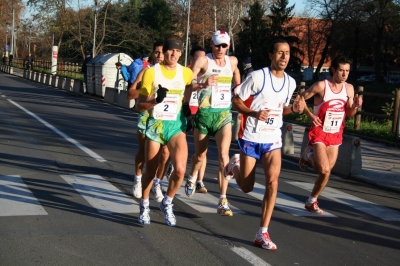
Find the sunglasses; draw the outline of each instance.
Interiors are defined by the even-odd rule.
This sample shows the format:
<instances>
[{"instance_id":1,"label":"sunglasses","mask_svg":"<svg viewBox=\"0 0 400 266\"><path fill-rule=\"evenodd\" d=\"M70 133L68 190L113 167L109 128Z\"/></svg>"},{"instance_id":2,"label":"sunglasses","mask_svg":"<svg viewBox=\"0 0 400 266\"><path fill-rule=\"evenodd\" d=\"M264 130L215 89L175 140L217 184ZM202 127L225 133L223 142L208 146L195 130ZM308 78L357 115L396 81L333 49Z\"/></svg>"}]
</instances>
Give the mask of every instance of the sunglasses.
<instances>
[{"instance_id":1,"label":"sunglasses","mask_svg":"<svg viewBox=\"0 0 400 266\"><path fill-rule=\"evenodd\" d=\"M226 44L221 44L219 45L215 45L215 47L219 48L223 47L221 48L226 48L229 46Z\"/></svg>"}]
</instances>

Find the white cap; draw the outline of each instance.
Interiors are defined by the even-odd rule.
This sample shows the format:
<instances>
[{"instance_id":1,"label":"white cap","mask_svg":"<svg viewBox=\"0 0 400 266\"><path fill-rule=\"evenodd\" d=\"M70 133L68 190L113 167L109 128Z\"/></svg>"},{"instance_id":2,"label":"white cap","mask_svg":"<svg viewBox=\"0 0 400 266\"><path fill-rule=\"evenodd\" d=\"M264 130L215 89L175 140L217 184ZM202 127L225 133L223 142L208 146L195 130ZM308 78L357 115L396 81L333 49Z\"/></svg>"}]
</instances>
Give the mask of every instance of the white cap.
<instances>
[{"instance_id":1,"label":"white cap","mask_svg":"<svg viewBox=\"0 0 400 266\"><path fill-rule=\"evenodd\" d=\"M220 30L219 30L215 32L212 37L212 40L214 44L215 45L225 44L229 45L230 43L230 38L227 32Z\"/></svg>"}]
</instances>

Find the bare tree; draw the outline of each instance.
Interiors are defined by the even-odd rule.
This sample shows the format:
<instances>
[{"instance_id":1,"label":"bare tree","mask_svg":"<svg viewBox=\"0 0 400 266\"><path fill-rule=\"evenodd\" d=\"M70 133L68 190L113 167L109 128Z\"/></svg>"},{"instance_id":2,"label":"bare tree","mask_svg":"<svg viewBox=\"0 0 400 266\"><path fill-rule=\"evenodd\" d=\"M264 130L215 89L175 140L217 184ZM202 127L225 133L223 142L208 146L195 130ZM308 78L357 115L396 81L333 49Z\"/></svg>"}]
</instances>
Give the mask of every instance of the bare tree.
<instances>
[{"instance_id":1,"label":"bare tree","mask_svg":"<svg viewBox=\"0 0 400 266\"><path fill-rule=\"evenodd\" d=\"M387 32L387 28L390 24L394 23L395 19L398 19L399 17L400 8L397 2L392 0L377 0L369 1L363 0L362 3L363 11L365 12L369 22L373 25L375 38L374 41L374 54L375 76L376 80L383 80L382 72L382 68L384 63L383 56L383 48L384 37Z\"/></svg>"},{"instance_id":2,"label":"bare tree","mask_svg":"<svg viewBox=\"0 0 400 266\"><path fill-rule=\"evenodd\" d=\"M340 27L340 23L348 19L348 12L352 10L353 3L357 0L310 0L308 3L311 9L316 16L316 18L324 19L324 20L329 22L329 28L325 28L324 36L325 40L325 44L322 51L320 60L314 74L314 78L318 79L320 71L328 55L329 50L333 39L336 37L337 27Z\"/></svg>"}]
</instances>

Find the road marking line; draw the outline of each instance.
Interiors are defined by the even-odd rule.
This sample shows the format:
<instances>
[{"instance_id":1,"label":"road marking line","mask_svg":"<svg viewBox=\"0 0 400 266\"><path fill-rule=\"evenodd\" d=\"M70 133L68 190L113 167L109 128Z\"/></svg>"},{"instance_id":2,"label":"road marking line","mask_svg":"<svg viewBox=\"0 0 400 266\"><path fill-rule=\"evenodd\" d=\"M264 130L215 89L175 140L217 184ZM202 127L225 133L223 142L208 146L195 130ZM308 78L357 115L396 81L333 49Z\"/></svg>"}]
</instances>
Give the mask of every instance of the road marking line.
<instances>
[{"instance_id":1,"label":"road marking line","mask_svg":"<svg viewBox=\"0 0 400 266\"><path fill-rule=\"evenodd\" d=\"M258 266L270 266L272 265L266 262L256 255L248 250L242 247L237 247L235 246L231 248L231 250L250 263L250 264Z\"/></svg>"},{"instance_id":2,"label":"road marking line","mask_svg":"<svg viewBox=\"0 0 400 266\"><path fill-rule=\"evenodd\" d=\"M293 215L293 216L297 216L324 217L322 218L329 217L336 218L338 217L326 211L321 215L309 212L304 209L304 202L301 202L295 199L280 192L278 192L275 207L280 209ZM247 194L261 201L263 201L264 194L265 190L265 186L262 185L255 182L254 186L253 191L248 193ZM241 191L240 187L234 181L229 183L229 186Z\"/></svg>"},{"instance_id":3,"label":"road marking line","mask_svg":"<svg viewBox=\"0 0 400 266\"><path fill-rule=\"evenodd\" d=\"M178 191L175 197L179 197L178 199L191 207L199 212L204 213L217 213L217 209L219 198L215 197L208 193L197 193L191 198L187 197L185 193L185 181L184 181ZM234 214L244 214L245 212L234 206L229 203L229 206ZM164 181L160 181L162 185L164 192L168 186L168 182Z\"/></svg>"},{"instance_id":4,"label":"road marking line","mask_svg":"<svg viewBox=\"0 0 400 266\"><path fill-rule=\"evenodd\" d=\"M324 197L345 205L349 206L360 211L367 213L371 215L382 219L386 221L400 221L400 212L395 211L386 207L380 206L376 204L371 202L351 195L332 188L326 187L320 195ZM285 181L288 183L311 192L314 185L309 183L299 182L293 182Z\"/></svg>"},{"instance_id":5,"label":"road marking line","mask_svg":"<svg viewBox=\"0 0 400 266\"><path fill-rule=\"evenodd\" d=\"M93 158L100 162L106 162L106 160L99 155L72 138L71 138L50 124L33 113L21 106L17 103L9 99L7 100L25 112L30 115L49 128L74 145L86 153Z\"/></svg>"},{"instance_id":6,"label":"road marking line","mask_svg":"<svg viewBox=\"0 0 400 266\"><path fill-rule=\"evenodd\" d=\"M17 216L40 215L49 215L44 209L39 202L20 177L19 175L8 175L6 176L0 176L0 216Z\"/></svg>"},{"instance_id":7,"label":"road marking line","mask_svg":"<svg viewBox=\"0 0 400 266\"><path fill-rule=\"evenodd\" d=\"M70 185L92 206L100 213L139 213L140 211L138 203L100 176L99 175L83 174L84 175L77 174L73 175L59 175Z\"/></svg>"},{"instance_id":8,"label":"road marking line","mask_svg":"<svg viewBox=\"0 0 400 266\"><path fill-rule=\"evenodd\" d=\"M297 163L287 159L283 159L281 160L291 164L298 166L299 165L297 161ZM343 180L343 178L334 174L332 174L331 173L330 178L333 179ZM310 171L316 173L316 172L313 168L309 166L308 169Z\"/></svg>"}]
</instances>

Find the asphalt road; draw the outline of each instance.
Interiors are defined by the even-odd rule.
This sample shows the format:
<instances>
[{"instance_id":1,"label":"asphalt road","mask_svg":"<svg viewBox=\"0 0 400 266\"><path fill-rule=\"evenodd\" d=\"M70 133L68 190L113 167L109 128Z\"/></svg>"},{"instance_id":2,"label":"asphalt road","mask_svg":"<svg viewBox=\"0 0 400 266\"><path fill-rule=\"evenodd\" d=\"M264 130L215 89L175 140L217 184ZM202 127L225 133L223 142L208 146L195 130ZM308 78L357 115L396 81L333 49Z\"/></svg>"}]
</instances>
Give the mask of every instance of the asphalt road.
<instances>
[{"instance_id":1,"label":"asphalt road","mask_svg":"<svg viewBox=\"0 0 400 266\"><path fill-rule=\"evenodd\" d=\"M236 188L235 182L231 180L228 197L235 216L223 217L215 213L219 194L216 176L217 162L215 142L210 142L205 183L210 193L188 199L182 192L174 199L174 208L177 219L177 227L166 226L157 203L151 200L151 225L143 226L138 223L138 200L131 196L134 167L134 156L136 152L136 113L122 108L1 73L0 74L0 265L131 265L136 264L157 265L398 265L400 258L400 194L352 180L332 177L319 202L326 215L322 216L311 215L302 209L316 176L314 172L301 172L295 163L284 160L281 171L278 200L269 229L271 237L278 247L278 251L267 251L253 246L252 242L259 225L262 196L264 192L264 180L261 165L257 169L256 189L247 195ZM188 135L189 154L194 153L193 138ZM237 151L237 146L232 144L231 155Z\"/></svg>"}]
</instances>

